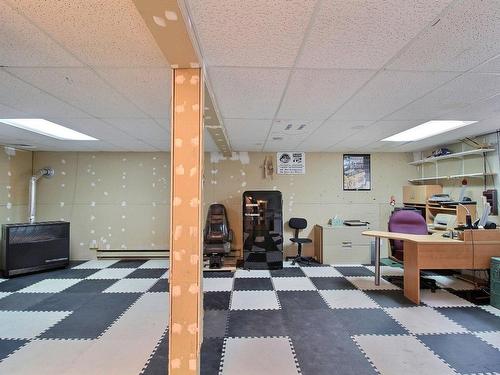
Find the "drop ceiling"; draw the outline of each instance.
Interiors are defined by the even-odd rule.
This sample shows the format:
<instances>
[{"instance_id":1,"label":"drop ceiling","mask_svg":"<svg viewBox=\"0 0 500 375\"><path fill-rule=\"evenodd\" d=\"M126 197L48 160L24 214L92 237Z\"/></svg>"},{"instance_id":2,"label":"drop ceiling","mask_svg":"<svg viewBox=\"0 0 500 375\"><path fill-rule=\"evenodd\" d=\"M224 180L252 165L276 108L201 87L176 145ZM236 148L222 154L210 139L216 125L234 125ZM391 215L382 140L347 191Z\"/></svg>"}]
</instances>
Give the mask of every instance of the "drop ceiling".
<instances>
[{"instance_id":1,"label":"drop ceiling","mask_svg":"<svg viewBox=\"0 0 500 375\"><path fill-rule=\"evenodd\" d=\"M463 137L482 134L500 129L500 1L460 0L377 1L313 0L250 1L228 0L183 0L186 5L203 58L232 148L239 151L277 151L290 150L313 151L412 151L454 141ZM404 144L388 144L381 139L433 119L480 120L476 124L426 140ZM305 125L300 133L287 130L284 124Z\"/></svg>"},{"instance_id":2,"label":"drop ceiling","mask_svg":"<svg viewBox=\"0 0 500 375\"><path fill-rule=\"evenodd\" d=\"M500 129L500 1L458 0L379 1L311 0L181 0L198 43L214 99L233 151L412 151ZM41 150L112 151L161 151L169 149L170 67L132 0L80 0L64 1L0 0L0 117L41 117L98 138L98 142L62 142L0 124L0 144L29 143ZM385 144L380 139L433 119L480 120L477 124L427 140L406 144ZM218 148L207 134L205 148L211 152Z\"/></svg>"}]
</instances>

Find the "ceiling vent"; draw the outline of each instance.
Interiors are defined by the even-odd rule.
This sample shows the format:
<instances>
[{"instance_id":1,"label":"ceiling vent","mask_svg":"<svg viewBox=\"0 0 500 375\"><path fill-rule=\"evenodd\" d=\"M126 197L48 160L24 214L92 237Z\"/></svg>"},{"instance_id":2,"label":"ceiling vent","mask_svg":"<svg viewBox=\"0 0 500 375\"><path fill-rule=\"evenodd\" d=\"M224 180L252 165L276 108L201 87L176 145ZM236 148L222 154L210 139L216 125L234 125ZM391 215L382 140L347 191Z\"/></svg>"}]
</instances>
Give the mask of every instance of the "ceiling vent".
<instances>
[{"instance_id":1,"label":"ceiling vent","mask_svg":"<svg viewBox=\"0 0 500 375\"><path fill-rule=\"evenodd\" d=\"M272 140L277 141L282 141L283 139L283 137L277 136L273 137L272 136Z\"/></svg>"}]
</instances>

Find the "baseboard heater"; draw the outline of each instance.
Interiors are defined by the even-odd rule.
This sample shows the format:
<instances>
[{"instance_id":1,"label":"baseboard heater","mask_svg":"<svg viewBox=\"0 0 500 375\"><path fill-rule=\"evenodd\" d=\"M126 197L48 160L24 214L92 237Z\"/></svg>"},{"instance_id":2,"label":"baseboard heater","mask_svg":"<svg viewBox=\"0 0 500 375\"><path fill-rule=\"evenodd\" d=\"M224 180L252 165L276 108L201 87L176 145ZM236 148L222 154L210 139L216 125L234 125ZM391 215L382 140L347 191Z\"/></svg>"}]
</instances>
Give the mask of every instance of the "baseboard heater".
<instances>
[{"instance_id":1,"label":"baseboard heater","mask_svg":"<svg viewBox=\"0 0 500 375\"><path fill-rule=\"evenodd\" d=\"M156 258L160 259L165 258L169 258L169 250L97 250L97 259L112 258L110 259L117 258L125 259L123 258L136 259L149 259Z\"/></svg>"},{"instance_id":2,"label":"baseboard heater","mask_svg":"<svg viewBox=\"0 0 500 375\"><path fill-rule=\"evenodd\" d=\"M69 266L70 234L70 223L62 221L53 221L51 222L43 222L19 224L6 224L2 225L2 244L0 261L3 275L7 277L38 271L64 267Z\"/></svg>"}]
</instances>

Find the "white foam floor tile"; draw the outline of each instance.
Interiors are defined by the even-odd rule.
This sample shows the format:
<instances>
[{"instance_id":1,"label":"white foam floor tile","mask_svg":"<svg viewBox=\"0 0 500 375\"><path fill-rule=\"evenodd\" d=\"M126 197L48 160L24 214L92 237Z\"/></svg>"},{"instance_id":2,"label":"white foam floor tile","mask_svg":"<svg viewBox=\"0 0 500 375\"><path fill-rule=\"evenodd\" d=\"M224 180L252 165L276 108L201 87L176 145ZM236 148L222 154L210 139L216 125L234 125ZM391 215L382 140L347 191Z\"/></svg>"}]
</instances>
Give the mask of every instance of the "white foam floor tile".
<instances>
[{"instance_id":1,"label":"white foam floor tile","mask_svg":"<svg viewBox=\"0 0 500 375\"><path fill-rule=\"evenodd\" d=\"M119 280L103 291L105 293L140 293L147 292L157 281L157 279L135 278L128 279L123 279Z\"/></svg>"},{"instance_id":2,"label":"white foam floor tile","mask_svg":"<svg viewBox=\"0 0 500 375\"><path fill-rule=\"evenodd\" d=\"M428 334L451 333L465 333L467 330L430 307L416 306L417 307L401 308L386 308L385 311L409 331L414 334Z\"/></svg>"},{"instance_id":3,"label":"white foam floor tile","mask_svg":"<svg viewBox=\"0 0 500 375\"><path fill-rule=\"evenodd\" d=\"M271 310L281 309L275 292L273 291L233 291L232 293L230 310L264 310L266 309Z\"/></svg>"},{"instance_id":4,"label":"white foam floor tile","mask_svg":"<svg viewBox=\"0 0 500 375\"><path fill-rule=\"evenodd\" d=\"M478 306L482 309L496 316L500 317L500 309L494 307L490 305L486 305L482 306Z\"/></svg>"},{"instance_id":5,"label":"white foam floor tile","mask_svg":"<svg viewBox=\"0 0 500 375\"><path fill-rule=\"evenodd\" d=\"M292 261L285 261L283 262L283 266L284 268L293 267L299 267L298 264L292 264Z\"/></svg>"},{"instance_id":6,"label":"white foam floor tile","mask_svg":"<svg viewBox=\"0 0 500 375\"><path fill-rule=\"evenodd\" d=\"M150 259L141 265L139 268L144 269L164 269L169 268L170 264L170 263L169 259Z\"/></svg>"},{"instance_id":7,"label":"white foam floor tile","mask_svg":"<svg viewBox=\"0 0 500 375\"><path fill-rule=\"evenodd\" d=\"M380 306L366 295L365 293L359 290L321 290L319 292L325 301L331 309L359 308L379 308Z\"/></svg>"},{"instance_id":8,"label":"white foam floor tile","mask_svg":"<svg viewBox=\"0 0 500 375\"><path fill-rule=\"evenodd\" d=\"M0 278L0 283L5 281L9 279Z\"/></svg>"},{"instance_id":9,"label":"white foam floor tile","mask_svg":"<svg viewBox=\"0 0 500 375\"><path fill-rule=\"evenodd\" d=\"M368 335L366 336L355 336L354 339L365 354L381 374L388 375L399 375L403 374L408 375L439 374L440 375L457 374L451 369L444 362L416 338L412 336L384 336Z\"/></svg>"},{"instance_id":10,"label":"white foam floor tile","mask_svg":"<svg viewBox=\"0 0 500 375\"><path fill-rule=\"evenodd\" d=\"M159 278L164 279L169 279L169 274L170 270L168 270Z\"/></svg>"},{"instance_id":11,"label":"white foam floor tile","mask_svg":"<svg viewBox=\"0 0 500 375\"><path fill-rule=\"evenodd\" d=\"M107 268L96 272L88 277L86 278L89 279L120 279L124 278L134 271L135 271L135 268Z\"/></svg>"},{"instance_id":12,"label":"white foam floor tile","mask_svg":"<svg viewBox=\"0 0 500 375\"><path fill-rule=\"evenodd\" d=\"M450 276L425 276L425 278L434 279L438 285L439 286L443 288L450 288L456 290L473 290L475 289L474 285L463 280Z\"/></svg>"},{"instance_id":13,"label":"white foam floor tile","mask_svg":"<svg viewBox=\"0 0 500 375\"><path fill-rule=\"evenodd\" d=\"M305 277L279 277L277 278L273 278L272 281L274 285L275 290L280 291L307 291L316 290L316 288L309 278Z\"/></svg>"},{"instance_id":14,"label":"white foam floor tile","mask_svg":"<svg viewBox=\"0 0 500 375\"><path fill-rule=\"evenodd\" d=\"M334 268L332 267L303 267L302 270L308 277L343 277L343 275Z\"/></svg>"},{"instance_id":15,"label":"white foam floor tile","mask_svg":"<svg viewBox=\"0 0 500 375\"><path fill-rule=\"evenodd\" d=\"M106 259L102 260L91 260L71 268L76 269L103 269L108 267L118 262L118 260L115 260Z\"/></svg>"},{"instance_id":16,"label":"white foam floor tile","mask_svg":"<svg viewBox=\"0 0 500 375\"><path fill-rule=\"evenodd\" d=\"M225 352L221 374L226 375L259 375L263 374L274 375L288 375L299 374L295 364L295 359L288 338L284 337L271 337L267 338L226 338Z\"/></svg>"},{"instance_id":17,"label":"white foam floor tile","mask_svg":"<svg viewBox=\"0 0 500 375\"><path fill-rule=\"evenodd\" d=\"M57 293L62 291L74 285L83 279L46 279L31 285L18 291L20 293Z\"/></svg>"},{"instance_id":18,"label":"white foam floor tile","mask_svg":"<svg viewBox=\"0 0 500 375\"><path fill-rule=\"evenodd\" d=\"M72 312L66 311L55 311L51 312L45 311L0 311L0 339L31 339L36 337L69 315Z\"/></svg>"},{"instance_id":19,"label":"white foam floor tile","mask_svg":"<svg viewBox=\"0 0 500 375\"><path fill-rule=\"evenodd\" d=\"M487 342L489 344L500 350L500 331L497 331L493 332L479 332L474 334L479 337L483 340Z\"/></svg>"},{"instance_id":20,"label":"white foam floor tile","mask_svg":"<svg viewBox=\"0 0 500 375\"><path fill-rule=\"evenodd\" d=\"M230 291L232 290L233 282L233 278L203 278L203 291L205 292L226 291Z\"/></svg>"},{"instance_id":21,"label":"white foam floor tile","mask_svg":"<svg viewBox=\"0 0 500 375\"><path fill-rule=\"evenodd\" d=\"M386 276L404 276L404 271L402 268L396 267L386 266L382 266L380 267L381 275ZM375 272L375 267L373 266L366 266L366 268L373 272Z\"/></svg>"},{"instance_id":22,"label":"white foam floor tile","mask_svg":"<svg viewBox=\"0 0 500 375\"><path fill-rule=\"evenodd\" d=\"M97 343L93 340L33 340L1 362L0 363L0 373L12 375L26 375L30 374L43 375L67 374L66 370L87 350Z\"/></svg>"},{"instance_id":23,"label":"white foam floor tile","mask_svg":"<svg viewBox=\"0 0 500 375\"><path fill-rule=\"evenodd\" d=\"M445 290L440 289L432 293L430 289L420 290L421 297L421 301L427 305L433 307L471 307L476 306L470 302L451 293Z\"/></svg>"},{"instance_id":24,"label":"white foam floor tile","mask_svg":"<svg viewBox=\"0 0 500 375\"><path fill-rule=\"evenodd\" d=\"M400 290L400 288L384 279L380 278L380 285L375 285L375 280L374 276L354 276L345 278L349 281L359 289L364 290Z\"/></svg>"},{"instance_id":25,"label":"white foam floor tile","mask_svg":"<svg viewBox=\"0 0 500 375\"><path fill-rule=\"evenodd\" d=\"M251 270L237 269L234 276L236 278L267 278L271 277L270 271L268 270Z\"/></svg>"}]
</instances>

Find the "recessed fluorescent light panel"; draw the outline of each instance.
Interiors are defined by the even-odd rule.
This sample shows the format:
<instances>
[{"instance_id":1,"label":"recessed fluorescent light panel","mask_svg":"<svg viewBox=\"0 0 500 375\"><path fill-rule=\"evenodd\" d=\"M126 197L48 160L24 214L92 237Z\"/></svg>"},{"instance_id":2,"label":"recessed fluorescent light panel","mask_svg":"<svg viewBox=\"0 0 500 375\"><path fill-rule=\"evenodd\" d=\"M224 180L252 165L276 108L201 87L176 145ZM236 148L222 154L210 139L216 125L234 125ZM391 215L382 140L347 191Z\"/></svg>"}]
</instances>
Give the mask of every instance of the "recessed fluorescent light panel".
<instances>
[{"instance_id":1,"label":"recessed fluorescent light panel","mask_svg":"<svg viewBox=\"0 0 500 375\"><path fill-rule=\"evenodd\" d=\"M400 142L404 142L417 141L453 130L459 128L478 122L476 121L466 121L444 120L432 120L407 130L384 139L382 141Z\"/></svg>"},{"instance_id":2,"label":"recessed fluorescent light panel","mask_svg":"<svg viewBox=\"0 0 500 375\"><path fill-rule=\"evenodd\" d=\"M30 118L26 119L0 119L0 122L5 124L36 133L61 140L68 140L91 141L97 140L97 139L68 128L43 119Z\"/></svg>"}]
</instances>

